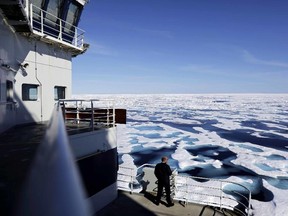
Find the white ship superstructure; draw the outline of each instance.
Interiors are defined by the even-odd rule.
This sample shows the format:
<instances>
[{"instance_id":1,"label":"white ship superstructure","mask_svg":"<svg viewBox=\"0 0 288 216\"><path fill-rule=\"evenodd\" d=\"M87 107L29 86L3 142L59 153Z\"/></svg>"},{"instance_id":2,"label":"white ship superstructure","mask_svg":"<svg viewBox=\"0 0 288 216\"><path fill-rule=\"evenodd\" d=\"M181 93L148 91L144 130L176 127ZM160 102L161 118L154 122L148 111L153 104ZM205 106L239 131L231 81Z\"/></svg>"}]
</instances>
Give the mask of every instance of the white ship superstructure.
<instances>
[{"instance_id":1,"label":"white ship superstructure","mask_svg":"<svg viewBox=\"0 0 288 216\"><path fill-rule=\"evenodd\" d=\"M0 113L1 117L0 132L16 124L33 122L46 121L50 118L55 102L59 99L71 98L72 65L71 61L73 56L83 53L87 47L84 44L84 31L77 27L83 7L86 1L38 0L27 1L19 0L1 0L0 5L1 12L0 39L0 73L1 87L0 102L1 100Z\"/></svg>"},{"instance_id":2,"label":"white ship superstructure","mask_svg":"<svg viewBox=\"0 0 288 216\"><path fill-rule=\"evenodd\" d=\"M126 120L126 110L121 110L115 119L115 108L110 100L101 101L97 100L71 100L72 72L72 58L85 52L88 47L84 42L84 31L77 27L82 12L87 0L0 0L0 128L0 135L1 161L0 180L2 187L0 191L0 200L2 204L0 211L0 215L10 215L15 209L22 190L27 190L27 195L37 193L46 199L34 199L35 212L40 203L50 209L50 203L45 194L53 191L51 200L58 199L56 203L61 203L63 209L70 209L69 204L65 199L57 198L57 193L61 194L58 184L49 184L49 189L38 192L25 185L45 185L44 181L49 181L50 177L42 178L41 182L34 182L39 173L54 171L44 168L33 174L29 178L30 169L35 170L33 161L37 156L38 144L48 146L39 148L47 154L59 154L59 152L53 153L57 149L68 149L63 147L52 148L51 146L61 146L67 135L68 145L74 158L75 170L79 170L86 200L92 208L92 213L97 211L117 197L117 170L118 166L116 132L115 124L119 119L124 124ZM44 213L43 208L38 207L38 213L30 214L31 205L22 204L21 209L29 215L36 215L40 212ZM55 162L57 169L67 162L60 162L66 158L66 153ZM59 170L64 176L70 173L66 170ZM60 127L62 120L65 125L64 132ZM54 159L50 155L44 157ZM28 184L24 183L26 178ZM62 116L59 121L58 116ZM50 123L46 125L50 118ZM53 123L57 119L57 124Z\"/></svg>"}]
</instances>

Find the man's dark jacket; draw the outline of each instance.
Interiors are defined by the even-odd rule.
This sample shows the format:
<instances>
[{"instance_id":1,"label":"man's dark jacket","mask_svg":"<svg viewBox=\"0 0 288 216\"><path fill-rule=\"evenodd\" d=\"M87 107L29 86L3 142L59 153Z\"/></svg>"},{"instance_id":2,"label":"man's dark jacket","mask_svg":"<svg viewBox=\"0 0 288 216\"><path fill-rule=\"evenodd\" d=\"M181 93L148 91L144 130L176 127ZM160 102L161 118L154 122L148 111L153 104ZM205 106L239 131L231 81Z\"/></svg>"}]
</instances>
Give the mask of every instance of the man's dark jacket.
<instances>
[{"instance_id":1,"label":"man's dark jacket","mask_svg":"<svg viewBox=\"0 0 288 216\"><path fill-rule=\"evenodd\" d=\"M169 165L165 163L158 163L155 168L154 173L157 178L159 182L163 183L165 185L170 183L170 182L169 178L172 173L172 172Z\"/></svg>"}]
</instances>

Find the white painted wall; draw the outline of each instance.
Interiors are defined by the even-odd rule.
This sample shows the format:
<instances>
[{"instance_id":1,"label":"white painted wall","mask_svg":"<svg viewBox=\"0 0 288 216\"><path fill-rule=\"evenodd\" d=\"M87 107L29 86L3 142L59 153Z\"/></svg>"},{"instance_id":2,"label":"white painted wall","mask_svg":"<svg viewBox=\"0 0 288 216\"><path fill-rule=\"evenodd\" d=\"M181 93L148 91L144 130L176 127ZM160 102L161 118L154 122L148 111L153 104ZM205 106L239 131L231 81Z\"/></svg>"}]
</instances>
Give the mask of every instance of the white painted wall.
<instances>
[{"instance_id":1,"label":"white painted wall","mask_svg":"<svg viewBox=\"0 0 288 216\"><path fill-rule=\"evenodd\" d=\"M72 66L72 58L70 53L65 51L56 45L48 44L33 38L25 37L12 31L1 18L0 25L0 74L1 86L0 125L0 132L12 125L33 122L46 121L50 118L54 106L56 102L54 99L54 86L66 86L66 98L71 98ZM39 85L38 92L38 101L22 101L22 85L23 83ZM10 80L14 82L14 99L17 103L16 109L12 111L7 111L6 106L1 103L6 102L6 80ZM27 76L22 76L19 63L27 63L30 65L26 68ZM1 66L3 64L7 64L17 71L16 75L12 70L8 70ZM7 126L7 119L9 119L9 123Z\"/></svg>"},{"instance_id":2,"label":"white painted wall","mask_svg":"<svg viewBox=\"0 0 288 216\"><path fill-rule=\"evenodd\" d=\"M76 134L76 135L69 136L69 142L71 146L74 157L78 159L92 154L98 153L112 149L117 147L117 134L116 127L112 128L110 128L97 130L89 132Z\"/></svg>"}]
</instances>

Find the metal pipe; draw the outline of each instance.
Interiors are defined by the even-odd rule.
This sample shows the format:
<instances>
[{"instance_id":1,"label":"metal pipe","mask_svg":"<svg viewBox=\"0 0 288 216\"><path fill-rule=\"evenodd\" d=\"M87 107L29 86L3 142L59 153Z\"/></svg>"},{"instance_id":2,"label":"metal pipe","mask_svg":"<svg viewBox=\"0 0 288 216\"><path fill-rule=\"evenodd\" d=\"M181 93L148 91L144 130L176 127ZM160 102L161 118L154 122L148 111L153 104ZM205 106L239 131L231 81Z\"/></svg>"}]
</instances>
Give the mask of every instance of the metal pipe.
<instances>
[{"instance_id":1,"label":"metal pipe","mask_svg":"<svg viewBox=\"0 0 288 216\"><path fill-rule=\"evenodd\" d=\"M39 78L38 77L38 71L37 56L37 41L35 41L35 45L34 49L35 57L34 55L35 61L35 77L39 84L40 90L40 111L41 121L43 121L43 99L42 101L43 97L43 87L41 82Z\"/></svg>"}]
</instances>

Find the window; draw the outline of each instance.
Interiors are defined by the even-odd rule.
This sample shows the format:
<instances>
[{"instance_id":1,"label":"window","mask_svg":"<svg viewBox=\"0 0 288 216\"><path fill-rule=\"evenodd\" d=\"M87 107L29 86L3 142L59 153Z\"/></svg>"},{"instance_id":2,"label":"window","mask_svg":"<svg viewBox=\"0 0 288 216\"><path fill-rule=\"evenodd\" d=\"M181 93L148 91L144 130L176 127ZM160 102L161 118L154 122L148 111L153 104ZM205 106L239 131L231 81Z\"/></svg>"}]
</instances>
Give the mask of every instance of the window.
<instances>
[{"instance_id":1,"label":"window","mask_svg":"<svg viewBox=\"0 0 288 216\"><path fill-rule=\"evenodd\" d=\"M77 25L79 18L80 15L79 6L78 6L74 3L70 2L68 7L67 10L66 20L64 17L65 22L63 27L63 40L67 42L72 43L75 35L75 26ZM77 34L76 37L78 37Z\"/></svg>"},{"instance_id":2,"label":"window","mask_svg":"<svg viewBox=\"0 0 288 216\"><path fill-rule=\"evenodd\" d=\"M73 25L77 25L76 21L78 20L79 12L79 7L75 4L74 4L71 2L69 6L67 15L66 20L66 22L71 24Z\"/></svg>"},{"instance_id":3,"label":"window","mask_svg":"<svg viewBox=\"0 0 288 216\"><path fill-rule=\"evenodd\" d=\"M45 0L32 0L32 4L40 8L42 8L43 5Z\"/></svg>"},{"instance_id":4,"label":"window","mask_svg":"<svg viewBox=\"0 0 288 216\"><path fill-rule=\"evenodd\" d=\"M54 100L65 99L65 91L66 87L56 86L54 88Z\"/></svg>"},{"instance_id":5,"label":"window","mask_svg":"<svg viewBox=\"0 0 288 216\"><path fill-rule=\"evenodd\" d=\"M57 25L59 26L59 24L57 24L58 16L59 17L61 17L61 12L63 1L64 0L49 0L47 4L47 12L53 15L53 16L48 15L50 14L46 14L47 18L48 16L50 20L55 22L55 26L53 27L57 27ZM52 25L51 21L49 24Z\"/></svg>"},{"instance_id":6,"label":"window","mask_svg":"<svg viewBox=\"0 0 288 216\"><path fill-rule=\"evenodd\" d=\"M6 82L6 101L8 102L12 102L13 100L13 82L8 80Z\"/></svg>"},{"instance_id":7,"label":"window","mask_svg":"<svg viewBox=\"0 0 288 216\"><path fill-rule=\"evenodd\" d=\"M23 84L22 87L22 100L25 101L36 101L38 98L38 85L30 84Z\"/></svg>"}]
</instances>

